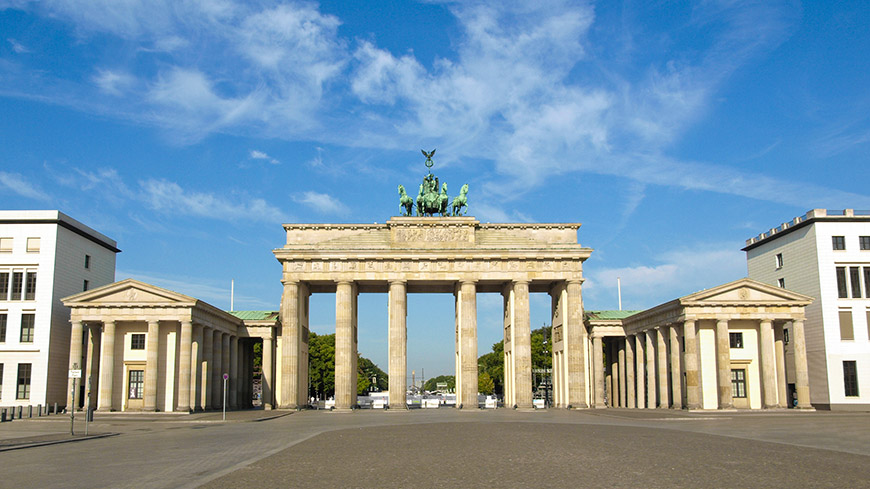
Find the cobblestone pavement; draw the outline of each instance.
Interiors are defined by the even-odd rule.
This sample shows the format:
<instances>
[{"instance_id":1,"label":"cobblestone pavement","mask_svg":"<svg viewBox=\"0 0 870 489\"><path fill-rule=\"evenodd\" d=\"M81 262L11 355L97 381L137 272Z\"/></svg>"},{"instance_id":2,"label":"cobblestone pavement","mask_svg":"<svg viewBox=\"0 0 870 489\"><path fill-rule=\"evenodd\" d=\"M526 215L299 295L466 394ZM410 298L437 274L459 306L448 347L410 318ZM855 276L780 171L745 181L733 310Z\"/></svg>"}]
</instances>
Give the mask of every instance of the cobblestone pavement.
<instances>
[{"instance_id":1,"label":"cobblestone pavement","mask_svg":"<svg viewBox=\"0 0 870 489\"><path fill-rule=\"evenodd\" d=\"M353 413L303 412L258 422L246 422L285 412L244 412L223 423L209 413L188 416L166 415L100 415L90 427L95 432L114 432L118 436L0 452L0 487L287 487L318 486L363 487L526 486L549 487L716 487L741 485L751 487L870 487L870 414L806 413L693 413L627 410L520 412L507 410L472 412L440 409L408 411L360 411ZM55 418L0 424L0 441L24 433L42 436L69 430L69 419Z\"/></svg>"}]
</instances>

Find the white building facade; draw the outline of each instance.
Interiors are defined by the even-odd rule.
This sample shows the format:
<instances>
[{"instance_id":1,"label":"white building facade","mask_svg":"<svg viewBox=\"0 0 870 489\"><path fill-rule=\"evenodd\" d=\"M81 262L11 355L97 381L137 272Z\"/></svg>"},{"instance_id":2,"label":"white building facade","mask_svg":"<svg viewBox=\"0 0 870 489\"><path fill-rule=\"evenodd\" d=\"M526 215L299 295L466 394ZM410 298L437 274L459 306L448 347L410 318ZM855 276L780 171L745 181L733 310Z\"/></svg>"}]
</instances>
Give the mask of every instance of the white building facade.
<instances>
[{"instance_id":1,"label":"white building facade","mask_svg":"<svg viewBox=\"0 0 870 489\"><path fill-rule=\"evenodd\" d=\"M61 302L62 297L114 282L117 247L115 241L58 211L0 211L0 406L66 404L66 398L70 341L69 310Z\"/></svg>"},{"instance_id":2,"label":"white building facade","mask_svg":"<svg viewBox=\"0 0 870 489\"><path fill-rule=\"evenodd\" d=\"M870 405L870 211L812 209L807 213L747 241L744 250L747 254L748 277L810 296L816 299L806 309L806 343L812 405L822 409L867 409ZM789 383L794 382L789 371Z\"/></svg>"}]
</instances>

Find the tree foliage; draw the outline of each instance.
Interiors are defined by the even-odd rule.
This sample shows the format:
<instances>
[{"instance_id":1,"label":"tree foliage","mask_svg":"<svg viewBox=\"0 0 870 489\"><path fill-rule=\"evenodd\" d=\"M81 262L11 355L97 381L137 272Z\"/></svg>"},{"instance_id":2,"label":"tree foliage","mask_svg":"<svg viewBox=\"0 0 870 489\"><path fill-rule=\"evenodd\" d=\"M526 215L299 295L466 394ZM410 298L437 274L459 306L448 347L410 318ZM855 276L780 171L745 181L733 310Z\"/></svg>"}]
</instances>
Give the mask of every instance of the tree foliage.
<instances>
[{"instance_id":1,"label":"tree foliage","mask_svg":"<svg viewBox=\"0 0 870 489\"><path fill-rule=\"evenodd\" d=\"M388 380L388 375L369 359L359 356L358 359L358 379L357 390L358 396L373 391L383 391L387 389L389 385ZM374 377L376 385L371 382Z\"/></svg>"},{"instance_id":2,"label":"tree foliage","mask_svg":"<svg viewBox=\"0 0 870 489\"><path fill-rule=\"evenodd\" d=\"M437 383L447 383L447 390L455 390L455 376L449 375L441 375L436 377L429 379L425 382L424 390L431 392L437 390Z\"/></svg>"},{"instance_id":3,"label":"tree foliage","mask_svg":"<svg viewBox=\"0 0 870 489\"><path fill-rule=\"evenodd\" d=\"M312 332L309 335L309 395L322 399L334 396L335 390L335 334L319 335ZM357 373L357 394L361 395L373 390L372 377L376 378L377 390L384 390L388 388L388 375L369 359L359 355Z\"/></svg>"},{"instance_id":4,"label":"tree foliage","mask_svg":"<svg viewBox=\"0 0 870 489\"><path fill-rule=\"evenodd\" d=\"M482 390L479 392L485 394L494 393L500 395L504 395L504 344L502 340L492 345L492 351L483 355L478 359L479 371L479 383L482 389L484 385L483 379L485 374L493 384L493 390L487 393ZM547 369L552 368L552 346L551 327L545 325L531 332L531 352L533 369Z\"/></svg>"},{"instance_id":5,"label":"tree foliage","mask_svg":"<svg viewBox=\"0 0 870 489\"><path fill-rule=\"evenodd\" d=\"M503 395L504 391L504 363L503 340L493 344L492 352L485 354L478 359L479 371L479 376L486 374L488 375L493 384L493 393Z\"/></svg>"},{"instance_id":6,"label":"tree foliage","mask_svg":"<svg viewBox=\"0 0 870 489\"><path fill-rule=\"evenodd\" d=\"M484 372L478 376L478 392L482 394L489 395L493 394L495 386L492 378L488 373Z\"/></svg>"}]
</instances>

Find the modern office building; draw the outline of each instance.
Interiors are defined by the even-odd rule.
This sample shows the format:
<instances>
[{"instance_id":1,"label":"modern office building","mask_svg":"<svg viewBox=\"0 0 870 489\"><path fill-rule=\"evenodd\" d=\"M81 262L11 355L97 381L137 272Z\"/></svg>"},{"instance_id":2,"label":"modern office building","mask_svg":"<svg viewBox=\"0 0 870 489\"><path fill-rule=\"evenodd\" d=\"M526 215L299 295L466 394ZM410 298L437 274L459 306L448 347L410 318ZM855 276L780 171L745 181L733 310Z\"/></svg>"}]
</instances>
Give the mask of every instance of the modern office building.
<instances>
[{"instance_id":1,"label":"modern office building","mask_svg":"<svg viewBox=\"0 0 870 489\"><path fill-rule=\"evenodd\" d=\"M0 406L66 404L70 335L69 310L60 302L62 297L114 282L117 247L115 241L58 211L0 211Z\"/></svg>"},{"instance_id":2,"label":"modern office building","mask_svg":"<svg viewBox=\"0 0 870 489\"><path fill-rule=\"evenodd\" d=\"M748 276L753 279L810 296L815 299L806 309L806 343L812 405L822 409L867 409L870 405L870 211L813 209L801 216L746 241ZM793 372L788 372L789 383L793 383Z\"/></svg>"}]
</instances>

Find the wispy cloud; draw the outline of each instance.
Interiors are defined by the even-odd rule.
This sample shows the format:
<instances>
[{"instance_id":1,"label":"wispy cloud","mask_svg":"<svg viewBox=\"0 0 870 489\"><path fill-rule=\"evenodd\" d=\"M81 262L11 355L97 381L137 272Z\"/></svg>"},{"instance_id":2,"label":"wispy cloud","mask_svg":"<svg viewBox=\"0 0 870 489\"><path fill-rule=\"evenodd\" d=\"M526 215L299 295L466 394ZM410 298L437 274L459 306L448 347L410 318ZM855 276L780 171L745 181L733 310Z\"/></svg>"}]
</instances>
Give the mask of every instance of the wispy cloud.
<instances>
[{"instance_id":1,"label":"wispy cloud","mask_svg":"<svg viewBox=\"0 0 870 489\"><path fill-rule=\"evenodd\" d=\"M23 197L41 201L48 201L50 197L35 185L28 181L25 177L20 174L4 172L0 171L0 187Z\"/></svg>"},{"instance_id":2,"label":"wispy cloud","mask_svg":"<svg viewBox=\"0 0 870 489\"><path fill-rule=\"evenodd\" d=\"M30 50L25 46L16 40L12 38L7 38L7 40L11 45L14 52L20 54L30 53Z\"/></svg>"},{"instance_id":3,"label":"wispy cloud","mask_svg":"<svg viewBox=\"0 0 870 489\"><path fill-rule=\"evenodd\" d=\"M169 213L216 219L241 220L241 219L270 222L279 222L284 221L284 214L277 208L272 206L262 199L253 197L243 201L232 201L212 193L199 192L186 190L176 183L165 180L148 179L139 182L144 202L151 208L158 211Z\"/></svg>"},{"instance_id":4,"label":"wispy cloud","mask_svg":"<svg viewBox=\"0 0 870 489\"><path fill-rule=\"evenodd\" d=\"M280 163L277 159L273 158L266 153L258 150L251 150L249 154L250 158L258 160L264 160L272 164L276 165Z\"/></svg>"},{"instance_id":5,"label":"wispy cloud","mask_svg":"<svg viewBox=\"0 0 870 489\"><path fill-rule=\"evenodd\" d=\"M92 79L102 92L116 96L120 96L130 89L135 82L135 78L128 73L104 69L99 69Z\"/></svg>"},{"instance_id":6,"label":"wispy cloud","mask_svg":"<svg viewBox=\"0 0 870 489\"><path fill-rule=\"evenodd\" d=\"M339 215L346 214L349 209L337 199L329 195L312 191L306 191L300 195L293 197L294 200L307 206L322 214L332 214Z\"/></svg>"},{"instance_id":7,"label":"wispy cloud","mask_svg":"<svg viewBox=\"0 0 870 489\"><path fill-rule=\"evenodd\" d=\"M229 310L231 290L229 281L225 284L218 284L215 280L198 277L167 275L156 275L152 272L145 272L134 270L116 270L116 281L131 278L205 301L219 308ZM234 302L235 310L255 309L269 310L275 308L275 304L265 301L260 298L236 293Z\"/></svg>"}]
</instances>

